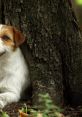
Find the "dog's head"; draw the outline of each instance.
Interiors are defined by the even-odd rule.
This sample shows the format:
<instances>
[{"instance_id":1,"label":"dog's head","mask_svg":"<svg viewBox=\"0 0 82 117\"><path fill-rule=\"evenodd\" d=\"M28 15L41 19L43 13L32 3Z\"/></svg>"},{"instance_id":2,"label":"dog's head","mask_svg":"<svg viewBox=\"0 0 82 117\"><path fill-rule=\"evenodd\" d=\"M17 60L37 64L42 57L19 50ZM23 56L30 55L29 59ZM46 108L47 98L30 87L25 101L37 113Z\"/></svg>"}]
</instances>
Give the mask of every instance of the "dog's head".
<instances>
[{"instance_id":1,"label":"dog's head","mask_svg":"<svg viewBox=\"0 0 82 117\"><path fill-rule=\"evenodd\" d=\"M0 28L0 55L5 54L3 53L8 53L13 51L25 41L25 39L21 32L16 29L16 28L12 26L2 25L1 23Z\"/></svg>"}]
</instances>

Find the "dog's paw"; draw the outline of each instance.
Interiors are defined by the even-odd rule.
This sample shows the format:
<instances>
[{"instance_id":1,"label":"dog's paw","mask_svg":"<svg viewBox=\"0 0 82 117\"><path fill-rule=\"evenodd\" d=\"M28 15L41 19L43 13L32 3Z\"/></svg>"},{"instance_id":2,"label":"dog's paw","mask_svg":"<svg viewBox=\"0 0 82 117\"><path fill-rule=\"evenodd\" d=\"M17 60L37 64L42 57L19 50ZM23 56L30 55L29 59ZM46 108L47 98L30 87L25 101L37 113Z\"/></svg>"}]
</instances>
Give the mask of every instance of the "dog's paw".
<instances>
[{"instance_id":1,"label":"dog's paw","mask_svg":"<svg viewBox=\"0 0 82 117\"><path fill-rule=\"evenodd\" d=\"M3 101L0 100L0 109L4 108L5 105L4 105Z\"/></svg>"}]
</instances>

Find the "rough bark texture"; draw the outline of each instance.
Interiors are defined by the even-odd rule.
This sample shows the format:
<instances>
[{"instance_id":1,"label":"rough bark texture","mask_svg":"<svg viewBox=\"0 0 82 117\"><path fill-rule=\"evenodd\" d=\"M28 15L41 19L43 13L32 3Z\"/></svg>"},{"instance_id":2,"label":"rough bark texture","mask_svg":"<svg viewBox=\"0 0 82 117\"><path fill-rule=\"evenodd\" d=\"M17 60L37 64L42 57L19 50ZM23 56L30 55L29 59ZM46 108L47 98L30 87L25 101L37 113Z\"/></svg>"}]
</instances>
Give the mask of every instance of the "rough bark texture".
<instances>
[{"instance_id":1,"label":"rough bark texture","mask_svg":"<svg viewBox=\"0 0 82 117\"><path fill-rule=\"evenodd\" d=\"M24 49L24 52L27 56L30 66L30 71L33 90L33 103L38 103L38 94L48 92L51 96L54 101L55 102L61 104L65 101L64 100L68 103L74 104L79 103L77 104L82 104L82 42L79 30L74 17L73 16L72 11L69 5L67 0L4 0L0 0L1 4L0 5L0 22L3 23L7 24L11 24L19 28L25 35L28 40L27 42L28 44L28 48L30 49Z\"/></svg>"}]
</instances>

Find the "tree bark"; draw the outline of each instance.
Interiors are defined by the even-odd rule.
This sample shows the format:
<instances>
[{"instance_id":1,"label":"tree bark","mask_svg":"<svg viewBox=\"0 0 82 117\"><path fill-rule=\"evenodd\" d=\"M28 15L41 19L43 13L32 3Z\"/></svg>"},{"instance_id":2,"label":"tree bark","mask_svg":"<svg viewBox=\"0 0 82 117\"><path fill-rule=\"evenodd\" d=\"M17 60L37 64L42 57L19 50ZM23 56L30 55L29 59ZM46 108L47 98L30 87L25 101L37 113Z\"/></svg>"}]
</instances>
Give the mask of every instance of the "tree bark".
<instances>
[{"instance_id":1,"label":"tree bark","mask_svg":"<svg viewBox=\"0 0 82 117\"><path fill-rule=\"evenodd\" d=\"M33 103L36 104L38 103L38 94L41 93L49 93L55 103L60 104L62 105L65 101L65 103L74 104L82 104L82 91L81 93L82 87L82 42L80 32L76 22L77 22L74 16L73 15L71 8L68 2L69 1L63 0L4 0L0 0L0 2L3 1L2 3L3 5L3 9L0 4L0 12L1 16L0 21L2 23L14 25L24 33L27 39L27 45L29 49L24 49L24 53L25 53L30 65L30 77L31 77L33 92L32 90L33 96L32 95L33 101Z\"/></svg>"}]
</instances>

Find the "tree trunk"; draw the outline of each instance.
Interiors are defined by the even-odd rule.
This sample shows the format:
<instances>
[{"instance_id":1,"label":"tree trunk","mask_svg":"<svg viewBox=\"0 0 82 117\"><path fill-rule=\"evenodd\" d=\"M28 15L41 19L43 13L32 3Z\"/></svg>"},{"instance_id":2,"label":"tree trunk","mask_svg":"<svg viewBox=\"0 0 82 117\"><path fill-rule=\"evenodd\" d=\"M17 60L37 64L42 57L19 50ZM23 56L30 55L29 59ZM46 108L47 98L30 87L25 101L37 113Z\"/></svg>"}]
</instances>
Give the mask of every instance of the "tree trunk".
<instances>
[{"instance_id":1,"label":"tree trunk","mask_svg":"<svg viewBox=\"0 0 82 117\"><path fill-rule=\"evenodd\" d=\"M33 103L36 104L38 103L38 94L41 93L49 93L55 103L60 104L62 105L65 101L65 103L74 104L82 104L82 52L82 42L80 33L78 27L76 23L76 19L74 17L70 6L67 0L3 0L5 1L1 0L0 1L1 2L3 7L0 6L0 16L1 14L0 22L3 23L7 24L11 24L19 28L25 35L27 39L27 45L28 49L24 49L24 53L25 53L30 65L30 76L31 78L33 91L32 92Z\"/></svg>"}]
</instances>

